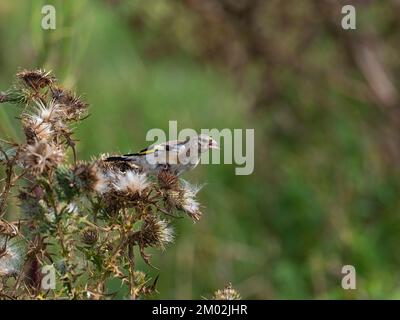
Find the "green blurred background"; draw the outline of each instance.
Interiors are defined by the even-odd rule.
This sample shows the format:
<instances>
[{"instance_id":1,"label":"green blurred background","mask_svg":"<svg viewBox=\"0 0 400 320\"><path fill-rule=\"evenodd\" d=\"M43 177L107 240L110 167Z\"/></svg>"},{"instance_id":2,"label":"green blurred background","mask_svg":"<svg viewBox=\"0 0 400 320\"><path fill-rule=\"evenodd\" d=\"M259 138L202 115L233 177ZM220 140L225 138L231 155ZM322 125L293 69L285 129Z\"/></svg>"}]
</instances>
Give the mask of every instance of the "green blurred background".
<instances>
[{"instance_id":1,"label":"green blurred background","mask_svg":"<svg viewBox=\"0 0 400 320\"><path fill-rule=\"evenodd\" d=\"M160 275L157 298L184 299L210 297L213 291L231 282L245 298L259 299L342 298L400 298L400 255L397 251L400 242L399 97L397 89L400 77L398 1L348 1L357 8L357 30L341 30L341 1L321 0L172 0L44 1L9 0L0 2L0 90L7 90L17 70L40 67L53 70L61 83L83 95L90 104L91 116L77 127L78 155L81 160L103 152L130 152L146 146L145 135L150 128L168 129L168 120L178 120L178 128L255 128L255 172L248 176L235 176L235 165L202 165L186 176L193 183L207 183L199 195L205 212L201 221L194 225L188 218L175 221L177 240L165 253L154 252L153 262L160 270L150 269L142 263L138 266L153 276ZM15 109L7 104L0 107L0 135L15 140L22 139ZM57 30L41 30L41 9L44 4L52 4L56 7ZM347 264L355 265L357 273L357 290L343 290L341 286L341 268Z\"/></svg>"}]
</instances>

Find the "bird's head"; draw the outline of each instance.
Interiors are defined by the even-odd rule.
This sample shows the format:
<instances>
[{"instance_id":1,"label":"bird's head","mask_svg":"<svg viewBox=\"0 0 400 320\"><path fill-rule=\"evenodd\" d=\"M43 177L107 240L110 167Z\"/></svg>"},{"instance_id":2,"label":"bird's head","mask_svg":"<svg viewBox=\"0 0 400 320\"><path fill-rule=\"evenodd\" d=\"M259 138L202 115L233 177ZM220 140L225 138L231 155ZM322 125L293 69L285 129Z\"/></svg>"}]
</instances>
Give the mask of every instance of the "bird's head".
<instances>
[{"instance_id":1,"label":"bird's head","mask_svg":"<svg viewBox=\"0 0 400 320\"><path fill-rule=\"evenodd\" d=\"M200 152L204 152L210 149L219 149L218 144L214 139L209 136L204 134L201 134L196 137L197 139L198 145Z\"/></svg>"}]
</instances>

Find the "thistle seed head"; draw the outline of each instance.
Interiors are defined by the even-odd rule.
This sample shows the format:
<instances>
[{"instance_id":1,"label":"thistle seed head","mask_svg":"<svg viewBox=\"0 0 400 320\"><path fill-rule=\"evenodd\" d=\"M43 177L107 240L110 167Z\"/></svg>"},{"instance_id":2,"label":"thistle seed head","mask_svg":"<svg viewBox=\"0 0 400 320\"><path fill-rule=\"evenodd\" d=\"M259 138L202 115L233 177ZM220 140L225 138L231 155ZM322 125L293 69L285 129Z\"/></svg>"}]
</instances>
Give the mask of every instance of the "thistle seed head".
<instances>
[{"instance_id":1,"label":"thistle seed head","mask_svg":"<svg viewBox=\"0 0 400 320\"><path fill-rule=\"evenodd\" d=\"M213 300L241 300L241 297L238 291L235 290L230 283L224 288L219 290L218 290L214 293Z\"/></svg>"},{"instance_id":2,"label":"thistle seed head","mask_svg":"<svg viewBox=\"0 0 400 320\"><path fill-rule=\"evenodd\" d=\"M23 127L27 142L27 143L32 144L36 141L50 141L54 134L51 124L46 122L41 118L37 116L31 116L33 117L26 118L22 120Z\"/></svg>"},{"instance_id":3,"label":"thistle seed head","mask_svg":"<svg viewBox=\"0 0 400 320\"><path fill-rule=\"evenodd\" d=\"M155 247L164 250L166 245L173 242L174 238L173 230L169 225L167 221L159 219L153 215L149 215L145 217L144 222L141 229L140 234L141 241L143 246L148 247Z\"/></svg>"},{"instance_id":4,"label":"thistle seed head","mask_svg":"<svg viewBox=\"0 0 400 320\"><path fill-rule=\"evenodd\" d=\"M178 183L178 177L170 172L166 170L162 170L158 175L158 182L161 188L166 189L172 189L177 190L179 186Z\"/></svg>"},{"instance_id":5,"label":"thistle seed head","mask_svg":"<svg viewBox=\"0 0 400 320\"><path fill-rule=\"evenodd\" d=\"M83 231L82 236L82 240L85 244L90 245L92 245L96 243L98 239L98 235L99 237L97 230L94 228L87 228Z\"/></svg>"},{"instance_id":6,"label":"thistle seed head","mask_svg":"<svg viewBox=\"0 0 400 320\"><path fill-rule=\"evenodd\" d=\"M21 79L25 85L35 90L36 90L49 86L55 81L55 77L51 75L51 71L47 72L44 70L39 69L37 70L24 70L18 73L17 74L17 78Z\"/></svg>"},{"instance_id":7,"label":"thistle seed head","mask_svg":"<svg viewBox=\"0 0 400 320\"><path fill-rule=\"evenodd\" d=\"M110 191L110 186L109 181L106 175L101 171L96 171L96 180L92 187L95 192L99 194L104 194Z\"/></svg>"},{"instance_id":8,"label":"thistle seed head","mask_svg":"<svg viewBox=\"0 0 400 320\"><path fill-rule=\"evenodd\" d=\"M77 184L79 189L82 189L88 191L95 190L95 189L99 182L99 173L97 168L95 164L88 164L84 162L78 162L74 170L73 171L75 178L75 183Z\"/></svg>"},{"instance_id":9,"label":"thistle seed head","mask_svg":"<svg viewBox=\"0 0 400 320\"><path fill-rule=\"evenodd\" d=\"M35 100L36 106L35 114L45 122L50 122L48 123L54 122L58 120L62 117L62 109L60 108L60 104L56 103L56 101L55 100L51 100L47 106L40 100Z\"/></svg>"},{"instance_id":10,"label":"thistle seed head","mask_svg":"<svg viewBox=\"0 0 400 320\"><path fill-rule=\"evenodd\" d=\"M52 87L52 96L55 101L63 106L64 111L66 116L66 120L78 120L83 117L86 113L88 108L88 104L71 92L67 90L63 89L59 87Z\"/></svg>"},{"instance_id":11,"label":"thistle seed head","mask_svg":"<svg viewBox=\"0 0 400 320\"><path fill-rule=\"evenodd\" d=\"M118 167L114 166L112 163L103 161L103 160L99 160L93 159L92 162L95 172L96 180L92 187L94 191L100 194L105 194L111 192L113 189L113 183L117 177L121 172ZM107 157L107 155L100 155L100 159Z\"/></svg>"},{"instance_id":12,"label":"thistle seed head","mask_svg":"<svg viewBox=\"0 0 400 320\"><path fill-rule=\"evenodd\" d=\"M150 184L145 174L141 174L131 171L127 171L129 172L122 173L117 176L113 184L114 190L125 193L129 195L138 195L140 196L143 191L148 188Z\"/></svg>"},{"instance_id":13,"label":"thistle seed head","mask_svg":"<svg viewBox=\"0 0 400 320\"><path fill-rule=\"evenodd\" d=\"M28 169L31 173L36 174L40 174L46 172L55 168L61 163L64 157L64 152L61 147L53 144L43 142L39 141L32 145L26 145L24 149L21 153L20 159L24 167Z\"/></svg>"},{"instance_id":14,"label":"thistle seed head","mask_svg":"<svg viewBox=\"0 0 400 320\"><path fill-rule=\"evenodd\" d=\"M167 193L167 201L169 205L183 211L196 221L200 220L202 213L200 209L200 204L196 198L197 194L202 187L193 185L184 180L180 180L182 181L182 185L179 191L172 190Z\"/></svg>"}]
</instances>

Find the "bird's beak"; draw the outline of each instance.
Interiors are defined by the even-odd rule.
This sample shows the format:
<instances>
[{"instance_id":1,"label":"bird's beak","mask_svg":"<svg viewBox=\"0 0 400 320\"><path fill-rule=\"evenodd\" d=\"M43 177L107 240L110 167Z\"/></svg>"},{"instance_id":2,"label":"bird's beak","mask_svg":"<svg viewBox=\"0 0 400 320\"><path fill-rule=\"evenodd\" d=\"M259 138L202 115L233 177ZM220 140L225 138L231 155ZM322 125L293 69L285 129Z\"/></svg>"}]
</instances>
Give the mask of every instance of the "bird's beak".
<instances>
[{"instance_id":1,"label":"bird's beak","mask_svg":"<svg viewBox=\"0 0 400 320\"><path fill-rule=\"evenodd\" d=\"M217 142L215 140L211 140L210 143L209 147L210 149L214 149L218 150L220 149Z\"/></svg>"}]
</instances>

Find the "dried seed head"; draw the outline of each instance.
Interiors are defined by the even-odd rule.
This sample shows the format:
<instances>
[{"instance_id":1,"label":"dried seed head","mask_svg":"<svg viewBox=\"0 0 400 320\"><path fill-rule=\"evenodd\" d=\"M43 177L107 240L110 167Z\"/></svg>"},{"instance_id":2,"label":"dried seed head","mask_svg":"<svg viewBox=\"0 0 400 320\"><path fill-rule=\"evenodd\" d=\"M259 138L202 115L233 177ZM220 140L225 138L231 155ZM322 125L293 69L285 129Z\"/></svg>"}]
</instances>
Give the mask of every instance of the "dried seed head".
<instances>
[{"instance_id":1,"label":"dried seed head","mask_svg":"<svg viewBox=\"0 0 400 320\"><path fill-rule=\"evenodd\" d=\"M54 136L59 136L69 131L63 121L64 113L59 104L52 100L46 105L43 101L39 100L34 100L36 104L36 107L32 113L22 113L22 122L24 130L28 143L32 144L34 140L40 140L51 141Z\"/></svg>"},{"instance_id":2,"label":"dried seed head","mask_svg":"<svg viewBox=\"0 0 400 320\"><path fill-rule=\"evenodd\" d=\"M138 195L140 196L143 191L150 185L145 174L141 174L131 171L130 171L117 175L113 183L113 186L117 192L118 191L125 193L132 196Z\"/></svg>"},{"instance_id":3,"label":"dried seed head","mask_svg":"<svg viewBox=\"0 0 400 320\"><path fill-rule=\"evenodd\" d=\"M235 290L230 283L226 286L226 287L220 290L218 290L214 293L213 300L241 300L241 297L238 291Z\"/></svg>"},{"instance_id":4,"label":"dried seed head","mask_svg":"<svg viewBox=\"0 0 400 320\"><path fill-rule=\"evenodd\" d=\"M77 185L79 189L84 189L82 190L90 191L95 190L95 189L99 182L99 177L98 170L95 164L88 164L84 162L78 162L78 163L73 171L73 172L75 176L75 182Z\"/></svg>"},{"instance_id":5,"label":"dried seed head","mask_svg":"<svg viewBox=\"0 0 400 320\"><path fill-rule=\"evenodd\" d=\"M31 70L33 71L25 70L18 73L17 72L17 77L23 81L25 85L35 90L37 90L43 88L52 84L55 80L56 79L52 76L50 70L48 73L47 71L38 69L40 70Z\"/></svg>"},{"instance_id":6,"label":"dried seed head","mask_svg":"<svg viewBox=\"0 0 400 320\"><path fill-rule=\"evenodd\" d=\"M134 168L127 171L122 171L120 167L101 160L95 160L96 174L96 181L92 189L103 197L106 205L105 212L112 215L118 212L118 210L124 207L130 207L135 206L143 195L143 193L150 185L145 175L140 173Z\"/></svg>"},{"instance_id":7,"label":"dried seed head","mask_svg":"<svg viewBox=\"0 0 400 320\"><path fill-rule=\"evenodd\" d=\"M92 189L96 192L100 194L104 194L110 192L112 189L112 182L116 176L119 171L115 168L109 165L109 163L99 160L94 159L92 162L93 167L95 171L95 181L93 185L92 184Z\"/></svg>"},{"instance_id":8,"label":"dried seed head","mask_svg":"<svg viewBox=\"0 0 400 320\"><path fill-rule=\"evenodd\" d=\"M65 112L66 118L68 120L79 120L82 116L86 115L88 104L75 95L71 92L63 89L59 87L52 88L52 93L53 99L55 99L58 103L62 105Z\"/></svg>"},{"instance_id":9,"label":"dried seed head","mask_svg":"<svg viewBox=\"0 0 400 320\"><path fill-rule=\"evenodd\" d=\"M155 215L147 215L142 226L140 233L141 244L145 247L156 247L164 250L166 245L173 242L174 238L173 232L172 228L168 225L167 221L158 219Z\"/></svg>"},{"instance_id":10,"label":"dried seed head","mask_svg":"<svg viewBox=\"0 0 400 320\"><path fill-rule=\"evenodd\" d=\"M22 265L23 256L21 247L17 243L15 240L9 240L8 237L2 236L0 234L0 276L13 276L18 274Z\"/></svg>"},{"instance_id":11,"label":"dried seed head","mask_svg":"<svg viewBox=\"0 0 400 320\"><path fill-rule=\"evenodd\" d=\"M98 235L99 237L97 230L94 228L87 228L83 231L82 236L82 240L85 244L90 245L92 245L96 243L98 239Z\"/></svg>"},{"instance_id":12,"label":"dried seed head","mask_svg":"<svg viewBox=\"0 0 400 320\"><path fill-rule=\"evenodd\" d=\"M100 159L93 159L92 161L96 163L96 166L104 172L107 173L111 172L112 174L130 171L139 173L140 171L140 167L130 162L122 161L117 161L113 162L109 161L104 161L111 155L107 154L100 154L98 158Z\"/></svg>"},{"instance_id":13,"label":"dried seed head","mask_svg":"<svg viewBox=\"0 0 400 320\"><path fill-rule=\"evenodd\" d=\"M55 168L62 162L64 156L64 152L60 146L56 146L52 144L39 141L32 145L26 145L24 149L21 153L20 159L24 167L30 170L31 173L36 174L40 174Z\"/></svg>"},{"instance_id":14,"label":"dried seed head","mask_svg":"<svg viewBox=\"0 0 400 320\"><path fill-rule=\"evenodd\" d=\"M35 100L36 106L35 114L45 122L54 122L62 118L62 114L63 112L60 106L55 100L51 100L48 104L47 106L40 100Z\"/></svg>"},{"instance_id":15,"label":"dried seed head","mask_svg":"<svg viewBox=\"0 0 400 320\"><path fill-rule=\"evenodd\" d=\"M55 135L51 124L46 122L41 118L37 116L30 116L32 117L22 119L22 123L27 142L30 144L34 143L34 141L38 141L40 140L47 141L51 140L51 137Z\"/></svg>"},{"instance_id":16,"label":"dried seed head","mask_svg":"<svg viewBox=\"0 0 400 320\"><path fill-rule=\"evenodd\" d=\"M175 175L166 170L162 170L158 175L158 181L161 188L166 189L172 189L177 190L179 186L178 183L178 177Z\"/></svg>"},{"instance_id":17,"label":"dried seed head","mask_svg":"<svg viewBox=\"0 0 400 320\"><path fill-rule=\"evenodd\" d=\"M96 180L92 187L94 191L98 193L99 194L104 194L110 191L110 185L109 181L107 177L102 171L98 170L97 172L96 170Z\"/></svg>"},{"instance_id":18,"label":"dried seed head","mask_svg":"<svg viewBox=\"0 0 400 320\"><path fill-rule=\"evenodd\" d=\"M201 219L202 213L200 209L200 203L197 201L196 196L198 192L201 188L201 186L197 186L189 184L186 180L182 180L182 185L179 191L171 190L167 192L167 201L168 205L172 207L176 207L177 209L182 210L192 218L197 221Z\"/></svg>"}]
</instances>

